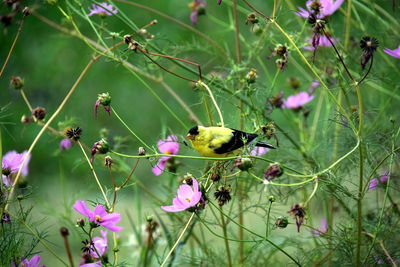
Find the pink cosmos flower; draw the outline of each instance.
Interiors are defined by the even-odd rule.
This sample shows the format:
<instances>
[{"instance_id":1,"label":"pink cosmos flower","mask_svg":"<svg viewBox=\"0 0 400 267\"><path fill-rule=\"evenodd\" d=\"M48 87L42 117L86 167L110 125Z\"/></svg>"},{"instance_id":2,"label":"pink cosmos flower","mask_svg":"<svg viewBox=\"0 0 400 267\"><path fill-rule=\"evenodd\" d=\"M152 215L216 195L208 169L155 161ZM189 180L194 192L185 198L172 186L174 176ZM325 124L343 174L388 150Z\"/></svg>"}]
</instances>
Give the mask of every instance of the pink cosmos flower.
<instances>
[{"instance_id":1,"label":"pink cosmos flower","mask_svg":"<svg viewBox=\"0 0 400 267\"><path fill-rule=\"evenodd\" d=\"M77 200L73 206L74 209L81 214L87 217L90 222L93 222L108 229L113 232L120 232L123 228L115 225L120 221L120 214L118 213L108 213L105 208L101 205L97 205L94 210L95 211L91 211L85 202L80 200Z\"/></svg>"},{"instance_id":2,"label":"pink cosmos flower","mask_svg":"<svg viewBox=\"0 0 400 267\"><path fill-rule=\"evenodd\" d=\"M98 14L104 16L112 16L112 15L117 13L119 11L110 4L107 3L107 2L103 2L99 4L92 4L92 9L90 9L90 13L86 16L91 16L95 14Z\"/></svg>"},{"instance_id":3,"label":"pink cosmos flower","mask_svg":"<svg viewBox=\"0 0 400 267\"><path fill-rule=\"evenodd\" d=\"M270 149L263 147L254 147L250 153L250 155L255 156L261 156L265 154L270 151Z\"/></svg>"},{"instance_id":4,"label":"pink cosmos flower","mask_svg":"<svg viewBox=\"0 0 400 267\"><path fill-rule=\"evenodd\" d=\"M91 250L90 255L94 258L98 259L100 254L100 256L103 256L107 250L108 249L107 236L107 231L100 230L101 236L103 237L94 237L92 240L95 250ZM99 254L98 256L97 251Z\"/></svg>"},{"instance_id":5,"label":"pink cosmos flower","mask_svg":"<svg viewBox=\"0 0 400 267\"><path fill-rule=\"evenodd\" d=\"M328 228L327 221L325 218L322 218L321 221L321 227L316 230L312 230L312 235L316 236L320 236L327 232Z\"/></svg>"},{"instance_id":6,"label":"pink cosmos flower","mask_svg":"<svg viewBox=\"0 0 400 267\"><path fill-rule=\"evenodd\" d=\"M300 108L304 105L308 103L313 100L314 96L309 94L308 92L300 92L296 95L293 95L288 97L287 100L285 100L282 106L282 108L284 108L296 110Z\"/></svg>"},{"instance_id":7,"label":"pink cosmos flower","mask_svg":"<svg viewBox=\"0 0 400 267\"><path fill-rule=\"evenodd\" d=\"M11 182L9 178L10 175L18 172L20 168L25 157L27 157L27 159L23 167L22 166L21 175L25 177L28 173L28 164L30 160L31 156L27 151L21 152L23 153L18 153L15 151L9 151L3 156L2 161L2 170L3 176L2 174L3 183L7 186L11 186Z\"/></svg>"},{"instance_id":8,"label":"pink cosmos flower","mask_svg":"<svg viewBox=\"0 0 400 267\"><path fill-rule=\"evenodd\" d=\"M26 259L25 259L17 266L20 267L45 267L45 265L40 265L41 257L38 253L37 255L34 255L30 260Z\"/></svg>"},{"instance_id":9,"label":"pink cosmos flower","mask_svg":"<svg viewBox=\"0 0 400 267\"><path fill-rule=\"evenodd\" d=\"M384 52L393 57L398 58L400 59L400 45L397 49L391 50L387 48L384 49Z\"/></svg>"},{"instance_id":10,"label":"pink cosmos flower","mask_svg":"<svg viewBox=\"0 0 400 267\"><path fill-rule=\"evenodd\" d=\"M319 38L317 45L317 47L321 46L326 47L330 47L332 46L328 39L325 35L321 35ZM311 45L309 46L305 46L302 48L306 50L310 50L312 51L316 49L312 46L312 41L310 38L309 41ZM333 39L335 38L330 38L333 43L335 44L337 40Z\"/></svg>"},{"instance_id":11,"label":"pink cosmos flower","mask_svg":"<svg viewBox=\"0 0 400 267\"><path fill-rule=\"evenodd\" d=\"M173 205L169 206L161 206L161 209L168 212L177 212L186 210L197 205L201 199L202 198L202 194L199 190L198 181L194 178L192 178L193 186L193 190L192 187L186 184L180 185L178 190L177 191L177 195L173 200Z\"/></svg>"},{"instance_id":12,"label":"pink cosmos flower","mask_svg":"<svg viewBox=\"0 0 400 267\"><path fill-rule=\"evenodd\" d=\"M72 141L70 139L66 138L62 140L59 145L62 152L63 151L70 149L72 145Z\"/></svg>"},{"instance_id":13,"label":"pink cosmos flower","mask_svg":"<svg viewBox=\"0 0 400 267\"><path fill-rule=\"evenodd\" d=\"M94 263L80 264L79 267L102 267L103 265L102 266L101 261L98 261Z\"/></svg>"},{"instance_id":14,"label":"pink cosmos flower","mask_svg":"<svg viewBox=\"0 0 400 267\"><path fill-rule=\"evenodd\" d=\"M344 0L335 0L337 1L331 0L320 0L321 7L320 12L317 17L318 18L323 18L332 15L343 4ZM307 10L304 9L300 7L297 8L301 11L294 13L297 15L304 18L308 18L311 13L311 9L310 7L314 1L310 0L308 0L306 3Z\"/></svg>"},{"instance_id":15,"label":"pink cosmos flower","mask_svg":"<svg viewBox=\"0 0 400 267\"><path fill-rule=\"evenodd\" d=\"M369 184L369 190L375 190L379 184L379 183L383 183L383 184L387 183L389 176L389 171L387 170L385 170L381 175L379 178L375 178L371 179L370 183Z\"/></svg>"},{"instance_id":16,"label":"pink cosmos flower","mask_svg":"<svg viewBox=\"0 0 400 267\"><path fill-rule=\"evenodd\" d=\"M176 155L178 153L179 149L179 145L177 136L173 135L169 135L166 140L159 140L157 144L159 151L164 154ZM166 167L166 162L172 157L166 156L162 156L158 161L155 167L152 168L152 172L157 176L161 175L164 171Z\"/></svg>"}]
</instances>

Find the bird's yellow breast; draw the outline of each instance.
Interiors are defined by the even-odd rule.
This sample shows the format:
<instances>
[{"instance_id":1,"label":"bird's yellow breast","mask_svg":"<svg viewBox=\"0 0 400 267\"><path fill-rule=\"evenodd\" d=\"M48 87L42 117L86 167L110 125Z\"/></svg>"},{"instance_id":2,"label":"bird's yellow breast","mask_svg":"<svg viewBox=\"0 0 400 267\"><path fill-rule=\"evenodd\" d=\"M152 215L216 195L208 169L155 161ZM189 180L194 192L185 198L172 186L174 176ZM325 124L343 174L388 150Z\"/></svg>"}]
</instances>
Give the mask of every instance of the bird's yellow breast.
<instances>
[{"instance_id":1,"label":"bird's yellow breast","mask_svg":"<svg viewBox=\"0 0 400 267\"><path fill-rule=\"evenodd\" d=\"M220 127L199 127L199 133L194 139L190 141L193 147L197 152L203 156L208 157L226 157L235 155L239 150L232 151L228 153L220 154L215 153L214 150L221 147L224 144L229 142L233 138L232 129Z\"/></svg>"}]
</instances>

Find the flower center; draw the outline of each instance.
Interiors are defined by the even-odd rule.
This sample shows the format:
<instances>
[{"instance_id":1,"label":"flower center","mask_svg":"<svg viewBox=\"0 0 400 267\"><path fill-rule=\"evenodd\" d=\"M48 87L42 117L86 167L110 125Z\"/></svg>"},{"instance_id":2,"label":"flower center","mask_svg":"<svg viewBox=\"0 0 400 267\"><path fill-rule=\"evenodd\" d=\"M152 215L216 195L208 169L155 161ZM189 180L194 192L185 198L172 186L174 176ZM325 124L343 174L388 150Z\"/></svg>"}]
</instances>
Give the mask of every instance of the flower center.
<instances>
[{"instance_id":1,"label":"flower center","mask_svg":"<svg viewBox=\"0 0 400 267\"><path fill-rule=\"evenodd\" d=\"M96 222L100 223L101 221L102 223L102 220L100 216L98 215L96 215L95 218Z\"/></svg>"},{"instance_id":2,"label":"flower center","mask_svg":"<svg viewBox=\"0 0 400 267\"><path fill-rule=\"evenodd\" d=\"M191 199L189 198L184 199L190 203L191 201Z\"/></svg>"},{"instance_id":3,"label":"flower center","mask_svg":"<svg viewBox=\"0 0 400 267\"><path fill-rule=\"evenodd\" d=\"M172 154L172 152L168 150L168 151L165 152L165 154L170 154L168 155Z\"/></svg>"},{"instance_id":4,"label":"flower center","mask_svg":"<svg viewBox=\"0 0 400 267\"><path fill-rule=\"evenodd\" d=\"M11 169L9 168L5 168L3 169L2 170L2 174L6 176L9 176L7 175L11 174Z\"/></svg>"}]
</instances>

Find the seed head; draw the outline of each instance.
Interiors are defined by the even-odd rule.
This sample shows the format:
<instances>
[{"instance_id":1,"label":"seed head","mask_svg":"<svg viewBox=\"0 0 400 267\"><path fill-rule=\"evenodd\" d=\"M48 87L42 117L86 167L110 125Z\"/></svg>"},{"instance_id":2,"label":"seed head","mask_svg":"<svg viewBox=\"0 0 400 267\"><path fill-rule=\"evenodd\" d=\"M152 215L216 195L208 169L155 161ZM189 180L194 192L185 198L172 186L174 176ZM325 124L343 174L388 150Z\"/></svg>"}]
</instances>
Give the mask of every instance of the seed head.
<instances>
[{"instance_id":1,"label":"seed head","mask_svg":"<svg viewBox=\"0 0 400 267\"><path fill-rule=\"evenodd\" d=\"M79 140L81 136L82 130L80 127L75 127L77 128L69 128L66 132L66 136L70 139L75 140L73 141L77 141Z\"/></svg>"},{"instance_id":2,"label":"seed head","mask_svg":"<svg viewBox=\"0 0 400 267\"><path fill-rule=\"evenodd\" d=\"M17 90L22 89L24 85L24 81L21 77L17 76L12 76L10 82L11 87Z\"/></svg>"},{"instance_id":3,"label":"seed head","mask_svg":"<svg viewBox=\"0 0 400 267\"><path fill-rule=\"evenodd\" d=\"M230 194L232 190L230 185L226 186L227 185L222 185L214 192L214 196L218 201L219 206L222 206L231 200L231 196Z\"/></svg>"},{"instance_id":4,"label":"seed head","mask_svg":"<svg viewBox=\"0 0 400 267\"><path fill-rule=\"evenodd\" d=\"M38 120L43 120L45 118L46 114L46 109L42 107L38 107L32 110L32 115Z\"/></svg>"}]
</instances>

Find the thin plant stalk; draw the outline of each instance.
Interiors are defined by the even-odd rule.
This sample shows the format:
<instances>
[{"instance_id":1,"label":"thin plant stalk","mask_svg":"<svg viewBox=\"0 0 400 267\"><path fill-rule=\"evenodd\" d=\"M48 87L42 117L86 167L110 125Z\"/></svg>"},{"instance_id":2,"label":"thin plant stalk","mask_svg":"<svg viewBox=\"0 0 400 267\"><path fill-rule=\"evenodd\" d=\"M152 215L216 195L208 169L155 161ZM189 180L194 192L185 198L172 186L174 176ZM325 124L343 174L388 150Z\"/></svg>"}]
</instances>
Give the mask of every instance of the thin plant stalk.
<instances>
[{"instance_id":1,"label":"thin plant stalk","mask_svg":"<svg viewBox=\"0 0 400 267\"><path fill-rule=\"evenodd\" d=\"M160 267L166 266L165 265L168 261L172 254L174 252L180 241L183 237L185 233L192 221L195 215L193 212L185 226L181 232L178 238L171 249L170 250L162 263Z\"/></svg>"},{"instance_id":2,"label":"thin plant stalk","mask_svg":"<svg viewBox=\"0 0 400 267\"><path fill-rule=\"evenodd\" d=\"M24 22L26 16L24 15L18 28L17 33L11 47L7 56L5 62L4 62L0 72L0 77L2 76L7 65L10 59L15 46L22 30L22 29Z\"/></svg>"},{"instance_id":3,"label":"thin plant stalk","mask_svg":"<svg viewBox=\"0 0 400 267\"><path fill-rule=\"evenodd\" d=\"M224 213L223 215L222 209L220 209L221 221L221 225L223 232L225 247L227 255L226 254L228 261L228 267L232 267L232 261L230 248L228 239L227 230L227 226L226 222L224 218Z\"/></svg>"}]
</instances>

